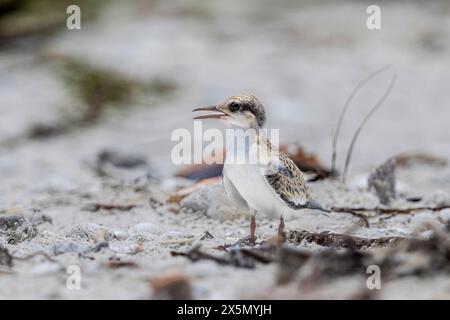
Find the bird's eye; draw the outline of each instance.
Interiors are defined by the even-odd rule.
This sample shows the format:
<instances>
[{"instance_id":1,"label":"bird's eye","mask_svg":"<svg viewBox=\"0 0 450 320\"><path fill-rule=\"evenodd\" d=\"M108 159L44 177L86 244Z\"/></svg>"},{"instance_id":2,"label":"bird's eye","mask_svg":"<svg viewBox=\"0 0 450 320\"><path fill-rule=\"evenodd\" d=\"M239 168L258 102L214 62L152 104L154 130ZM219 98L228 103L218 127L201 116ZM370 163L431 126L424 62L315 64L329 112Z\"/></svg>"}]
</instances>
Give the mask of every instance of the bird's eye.
<instances>
[{"instance_id":1,"label":"bird's eye","mask_svg":"<svg viewBox=\"0 0 450 320\"><path fill-rule=\"evenodd\" d=\"M230 104L229 108L231 112L235 112L239 111L241 107L238 103L234 102Z\"/></svg>"}]
</instances>

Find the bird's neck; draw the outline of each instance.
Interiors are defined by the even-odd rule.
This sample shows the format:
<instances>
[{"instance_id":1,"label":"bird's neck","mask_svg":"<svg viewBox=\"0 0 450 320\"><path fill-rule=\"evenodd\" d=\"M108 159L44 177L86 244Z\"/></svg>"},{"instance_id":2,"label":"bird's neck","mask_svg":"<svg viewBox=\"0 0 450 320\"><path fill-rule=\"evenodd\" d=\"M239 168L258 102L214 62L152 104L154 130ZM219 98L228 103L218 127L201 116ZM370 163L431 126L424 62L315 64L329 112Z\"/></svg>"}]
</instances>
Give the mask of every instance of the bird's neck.
<instances>
[{"instance_id":1,"label":"bird's neck","mask_svg":"<svg viewBox=\"0 0 450 320\"><path fill-rule=\"evenodd\" d=\"M230 130L230 133L227 132L226 147L226 156L225 163L242 163L243 159L246 161L252 157L256 150L261 146L265 146L269 143L266 136L265 130L259 129L238 129L234 130Z\"/></svg>"}]
</instances>

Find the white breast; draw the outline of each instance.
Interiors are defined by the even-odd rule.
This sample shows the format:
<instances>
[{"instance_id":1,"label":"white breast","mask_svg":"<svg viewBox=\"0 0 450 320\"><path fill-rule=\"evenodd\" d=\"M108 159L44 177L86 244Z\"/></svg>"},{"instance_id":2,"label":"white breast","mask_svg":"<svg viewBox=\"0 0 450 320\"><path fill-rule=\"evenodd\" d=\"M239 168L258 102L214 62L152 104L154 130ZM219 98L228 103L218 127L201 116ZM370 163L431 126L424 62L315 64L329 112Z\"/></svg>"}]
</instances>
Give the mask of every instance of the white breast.
<instances>
[{"instance_id":1,"label":"white breast","mask_svg":"<svg viewBox=\"0 0 450 320\"><path fill-rule=\"evenodd\" d=\"M283 213L287 206L273 190L262 173L263 165L259 164L250 163L246 160L245 163L236 163L236 159L245 152L248 156L253 156L257 150L255 144L252 144L246 148L238 149L236 151L237 157L228 157L228 152L224 166L224 170L227 176L231 181L239 193L247 202L250 208L268 216L274 217L278 217Z\"/></svg>"}]
</instances>

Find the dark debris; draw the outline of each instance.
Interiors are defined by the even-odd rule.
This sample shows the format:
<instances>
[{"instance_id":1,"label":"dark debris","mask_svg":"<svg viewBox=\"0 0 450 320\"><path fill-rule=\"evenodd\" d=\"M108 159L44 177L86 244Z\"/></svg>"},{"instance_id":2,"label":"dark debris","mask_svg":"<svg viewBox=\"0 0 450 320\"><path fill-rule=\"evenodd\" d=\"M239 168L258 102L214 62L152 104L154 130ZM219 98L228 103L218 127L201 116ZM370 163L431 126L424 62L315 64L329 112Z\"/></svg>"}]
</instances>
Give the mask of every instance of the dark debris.
<instances>
[{"instance_id":1,"label":"dark debris","mask_svg":"<svg viewBox=\"0 0 450 320\"><path fill-rule=\"evenodd\" d=\"M13 266L13 258L12 256L7 249L8 248L5 248L0 245L0 266L4 266L11 267Z\"/></svg>"},{"instance_id":2,"label":"dark debris","mask_svg":"<svg viewBox=\"0 0 450 320\"><path fill-rule=\"evenodd\" d=\"M198 245L186 252L171 252L172 256L183 256L194 262L202 260L211 260L221 265L226 265L241 268L254 268L259 264L277 263L279 267L277 275L277 281L280 285L296 280L300 281L302 286L316 286L326 281L341 277L359 275L367 277L367 268L372 265L379 266L384 280L390 280L407 276L435 276L439 273L450 273L450 239L447 235L446 230L434 230L432 237L425 239L394 237L386 237L371 239L342 234L334 234L329 232L315 233L304 231L291 231L288 236L288 243L293 243L297 245L304 241L324 246L326 250L316 251L290 246L286 244L278 245L267 242L251 247L227 247L219 256L204 252ZM384 249L372 250L380 247ZM359 293L364 294L365 290Z\"/></svg>"},{"instance_id":3,"label":"dark debris","mask_svg":"<svg viewBox=\"0 0 450 320\"><path fill-rule=\"evenodd\" d=\"M120 204L116 204L98 203L94 203L92 204L86 205L83 209L87 211L96 212L102 210L108 210L129 211L134 208L138 206L137 205L131 204L124 205Z\"/></svg>"},{"instance_id":4,"label":"dark debris","mask_svg":"<svg viewBox=\"0 0 450 320\"><path fill-rule=\"evenodd\" d=\"M34 238L38 233L37 226L44 223L52 223L52 218L45 215L40 215L29 218L23 216L13 215L6 216L0 216L0 235L5 236L8 243L13 244L29 239Z\"/></svg>"},{"instance_id":5,"label":"dark debris","mask_svg":"<svg viewBox=\"0 0 450 320\"><path fill-rule=\"evenodd\" d=\"M319 233L315 233L304 230L300 231L295 230L288 233L288 241L298 245L304 241L308 243L314 243L318 245L326 247L345 248L354 250L393 245L399 244L399 243L409 239L402 237L385 237L369 239L371 238L364 238L343 234L339 234L326 231Z\"/></svg>"},{"instance_id":6,"label":"dark debris","mask_svg":"<svg viewBox=\"0 0 450 320\"><path fill-rule=\"evenodd\" d=\"M199 239L202 241L208 239L214 239L214 236L208 231L206 231L204 235Z\"/></svg>"},{"instance_id":7,"label":"dark debris","mask_svg":"<svg viewBox=\"0 0 450 320\"><path fill-rule=\"evenodd\" d=\"M229 265L241 268L254 268L257 263L269 263L276 260L276 256L275 254L278 249L273 246L265 246L249 248L234 248L226 252L221 256L210 254L202 251L199 246L195 246L186 253L172 251L171 256L183 256L194 262L201 260L211 260L221 265Z\"/></svg>"}]
</instances>

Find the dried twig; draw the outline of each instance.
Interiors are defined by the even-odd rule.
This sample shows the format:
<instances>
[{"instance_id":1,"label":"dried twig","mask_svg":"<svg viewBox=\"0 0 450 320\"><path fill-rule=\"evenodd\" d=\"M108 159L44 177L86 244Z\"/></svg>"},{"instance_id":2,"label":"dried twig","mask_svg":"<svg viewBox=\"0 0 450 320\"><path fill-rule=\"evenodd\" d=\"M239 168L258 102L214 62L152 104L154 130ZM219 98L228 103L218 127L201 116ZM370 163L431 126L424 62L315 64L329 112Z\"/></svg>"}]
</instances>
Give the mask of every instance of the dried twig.
<instances>
[{"instance_id":1,"label":"dried twig","mask_svg":"<svg viewBox=\"0 0 450 320\"><path fill-rule=\"evenodd\" d=\"M331 210L335 212L342 212L354 214L358 214L372 212L380 214L407 214L415 212L424 211L440 211L446 209L450 209L450 205L441 205L443 206L429 207L431 206L415 207L401 209L399 208L381 208L377 207L373 208L357 207L352 208L350 207L332 207Z\"/></svg>"},{"instance_id":2,"label":"dried twig","mask_svg":"<svg viewBox=\"0 0 450 320\"><path fill-rule=\"evenodd\" d=\"M366 238L359 237L343 234L338 234L327 231L319 233L315 233L304 230L299 232L295 230L288 233L288 241L298 243L305 241L309 243L314 243L326 247L348 248L353 250L374 247L381 247L396 244L409 239L402 237L396 237Z\"/></svg>"},{"instance_id":3,"label":"dried twig","mask_svg":"<svg viewBox=\"0 0 450 320\"><path fill-rule=\"evenodd\" d=\"M111 269L116 269L125 267L132 268L137 268L138 266L137 262L129 261L111 260L113 261L109 261L106 265Z\"/></svg>"},{"instance_id":4,"label":"dried twig","mask_svg":"<svg viewBox=\"0 0 450 320\"><path fill-rule=\"evenodd\" d=\"M195 262L201 260L211 260L223 265L229 264L227 260L221 257L216 256L205 253L201 251L199 246L195 246L187 252L182 252L172 251L170 252L172 256L181 256L186 257L190 260Z\"/></svg>"},{"instance_id":5,"label":"dried twig","mask_svg":"<svg viewBox=\"0 0 450 320\"><path fill-rule=\"evenodd\" d=\"M134 208L138 206L134 204L127 205L113 204L98 203L94 203L94 204L87 205L84 209L88 211L95 212L96 212L100 210L114 210L125 211L129 211Z\"/></svg>"},{"instance_id":6,"label":"dried twig","mask_svg":"<svg viewBox=\"0 0 450 320\"><path fill-rule=\"evenodd\" d=\"M192 261L207 260L211 260L221 265L230 265L242 268L254 268L257 262L265 264L278 260L278 254L277 254L279 247L271 245L264 245L266 246L247 248L235 248L229 251L227 251L221 256L212 255L201 251L199 246L194 247L185 253L172 251L171 256L182 256L186 257Z\"/></svg>"},{"instance_id":7,"label":"dried twig","mask_svg":"<svg viewBox=\"0 0 450 320\"><path fill-rule=\"evenodd\" d=\"M255 248L242 248L241 251L243 254L261 263L266 264L274 261L274 256L269 253L264 250L259 250Z\"/></svg>"},{"instance_id":8,"label":"dried twig","mask_svg":"<svg viewBox=\"0 0 450 320\"><path fill-rule=\"evenodd\" d=\"M352 215L360 219L365 227L368 228L370 227L370 223L369 222L368 217L361 213L355 211L350 208L337 208L333 207L332 206L331 211L341 213L347 213ZM336 209L338 210L333 210Z\"/></svg>"}]
</instances>

